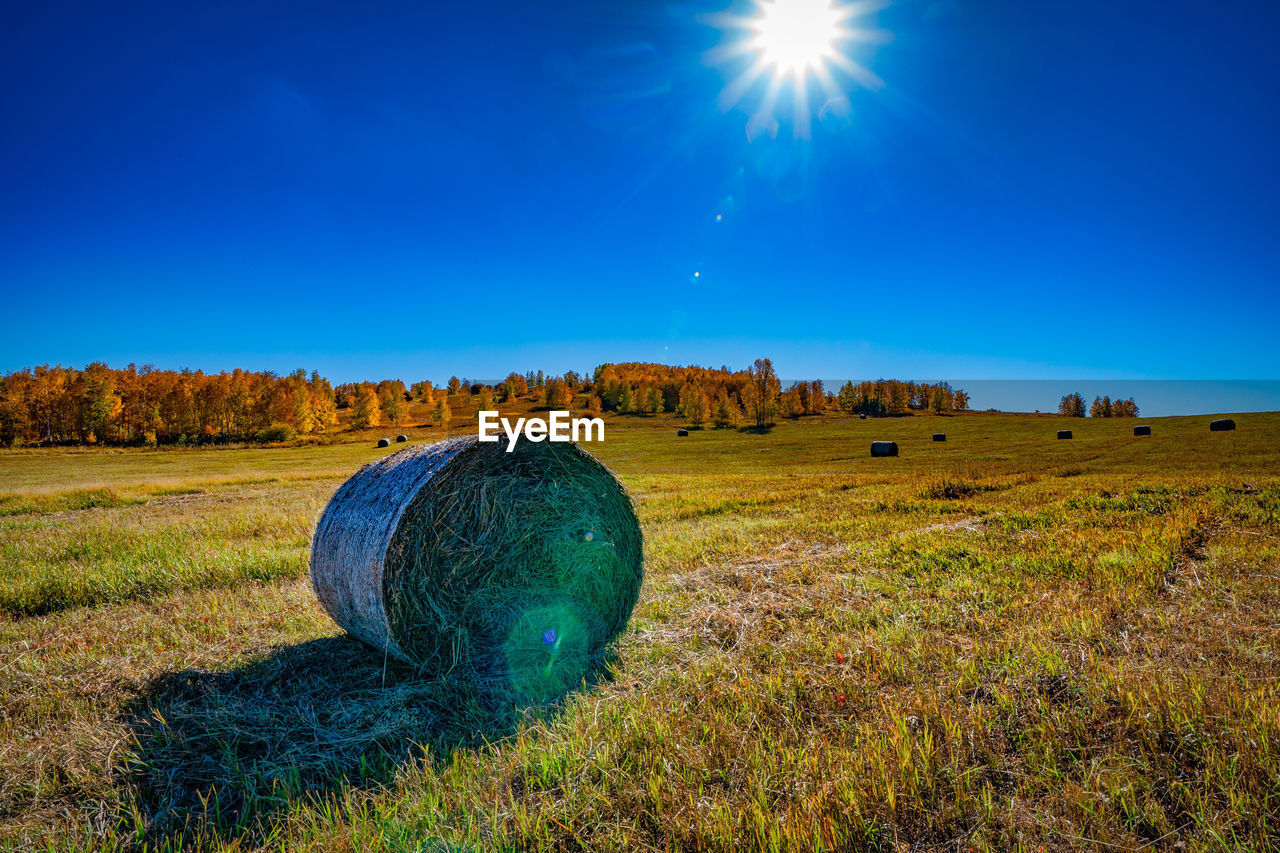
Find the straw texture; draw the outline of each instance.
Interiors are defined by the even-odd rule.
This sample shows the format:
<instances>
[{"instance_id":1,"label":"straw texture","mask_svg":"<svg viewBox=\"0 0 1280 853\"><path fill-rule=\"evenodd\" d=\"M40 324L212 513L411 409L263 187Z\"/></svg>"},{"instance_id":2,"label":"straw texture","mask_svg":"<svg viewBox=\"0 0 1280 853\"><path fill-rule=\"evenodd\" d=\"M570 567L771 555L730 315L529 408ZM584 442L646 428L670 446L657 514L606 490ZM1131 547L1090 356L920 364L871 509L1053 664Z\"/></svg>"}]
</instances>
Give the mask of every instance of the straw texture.
<instances>
[{"instance_id":1,"label":"straw texture","mask_svg":"<svg viewBox=\"0 0 1280 853\"><path fill-rule=\"evenodd\" d=\"M574 444L519 441L514 452L505 453L506 443L483 443L468 437L404 449L364 467L336 492L320 518L312 547L312 580L321 603L338 624L363 641L432 675L463 676L486 693L522 702L551 700L576 685L599 665L608 646L623 629L637 600L642 580L642 538L630 499L610 471Z\"/></svg>"}]
</instances>

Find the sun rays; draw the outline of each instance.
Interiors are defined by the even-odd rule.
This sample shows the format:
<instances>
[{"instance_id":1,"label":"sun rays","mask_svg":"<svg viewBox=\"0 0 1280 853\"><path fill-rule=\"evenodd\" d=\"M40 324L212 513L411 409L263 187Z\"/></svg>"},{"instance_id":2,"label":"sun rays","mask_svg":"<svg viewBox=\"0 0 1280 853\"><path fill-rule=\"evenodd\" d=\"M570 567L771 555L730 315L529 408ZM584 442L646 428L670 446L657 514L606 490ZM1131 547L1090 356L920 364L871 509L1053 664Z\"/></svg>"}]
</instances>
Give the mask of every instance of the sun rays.
<instances>
[{"instance_id":1,"label":"sun rays","mask_svg":"<svg viewBox=\"0 0 1280 853\"><path fill-rule=\"evenodd\" d=\"M776 133L779 104L789 95L791 100L793 132L802 138L809 135L812 110L809 96L819 94L824 104L844 96L849 87L878 88L884 84L875 74L845 53L853 43L878 43L887 40L884 31L858 26L857 20L886 6L884 0L861 0L843 4L830 0L756 0L752 15L723 14L714 22L728 32L739 33L709 55L711 62L730 64L747 60L746 66L728 81L720 97L721 108L728 109L763 87L747 128L767 128Z\"/></svg>"}]
</instances>

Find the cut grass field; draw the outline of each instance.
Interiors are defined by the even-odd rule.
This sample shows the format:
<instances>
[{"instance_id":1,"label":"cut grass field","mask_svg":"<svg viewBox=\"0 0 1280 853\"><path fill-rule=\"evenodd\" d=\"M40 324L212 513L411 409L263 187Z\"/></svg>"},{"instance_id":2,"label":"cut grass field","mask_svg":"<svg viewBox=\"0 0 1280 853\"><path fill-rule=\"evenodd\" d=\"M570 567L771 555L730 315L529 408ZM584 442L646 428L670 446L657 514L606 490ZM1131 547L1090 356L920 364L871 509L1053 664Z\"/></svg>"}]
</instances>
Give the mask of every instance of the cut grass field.
<instances>
[{"instance_id":1,"label":"cut grass field","mask_svg":"<svg viewBox=\"0 0 1280 853\"><path fill-rule=\"evenodd\" d=\"M422 679L342 635L316 604L305 577L310 528L329 495L356 467L385 453L368 442L320 447L149 451L16 451L0 454L0 849L545 850L1278 849L1280 838L1280 414L1237 414L1238 431L1210 434L1207 417L1146 419L1155 435L1135 439L1130 421L978 414L863 421L832 417L783 424L767 434L706 430L678 439L670 419L610 419L605 444L589 446L632 490L646 538L646 583L609 679L546 710L495 727L442 685ZM871 459L869 442L897 440L900 458Z\"/></svg>"}]
</instances>

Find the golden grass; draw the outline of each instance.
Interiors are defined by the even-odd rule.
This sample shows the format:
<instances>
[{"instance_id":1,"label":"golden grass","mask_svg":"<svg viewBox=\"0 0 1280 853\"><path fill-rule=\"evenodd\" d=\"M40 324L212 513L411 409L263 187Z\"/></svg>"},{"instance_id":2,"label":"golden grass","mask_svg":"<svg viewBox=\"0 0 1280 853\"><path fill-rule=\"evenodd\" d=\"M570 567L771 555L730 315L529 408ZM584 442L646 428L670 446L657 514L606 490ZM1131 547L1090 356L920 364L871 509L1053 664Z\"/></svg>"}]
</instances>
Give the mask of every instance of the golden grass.
<instances>
[{"instance_id":1,"label":"golden grass","mask_svg":"<svg viewBox=\"0 0 1280 853\"><path fill-rule=\"evenodd\" d=\"M366 443L320 447L132 452L12 452L0 456L0 849L544 850L1271 849L1280 846L1280 464L1280 415L1237 415L1237 432L1209 434L1206 418L1152 419L1156 435L1135 440L1126 421L1071 422L1073 442L1055 441L1059 418L974 415L871 422L832 418L783 424L767 435L705 430L675 441L672 420L613 418L598 454L633 490L647 541L647 581L608 681L500 731L486 729L464 696L407 672L338 634L303 581L309 528L322 504L350 470L382 453ZM898 440L901 458L870 459L872 438Z\"/></svg>"}]
</instances>

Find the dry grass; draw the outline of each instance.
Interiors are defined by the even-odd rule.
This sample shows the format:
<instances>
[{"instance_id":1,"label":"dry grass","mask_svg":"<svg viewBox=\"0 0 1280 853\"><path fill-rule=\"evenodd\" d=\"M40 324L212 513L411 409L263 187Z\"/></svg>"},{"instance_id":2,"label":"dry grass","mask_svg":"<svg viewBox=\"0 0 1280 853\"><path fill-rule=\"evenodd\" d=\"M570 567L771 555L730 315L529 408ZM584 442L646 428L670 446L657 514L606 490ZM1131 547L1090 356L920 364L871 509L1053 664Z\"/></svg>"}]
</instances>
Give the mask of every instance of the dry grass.
<instances>
[{"instance_id":1,"label":"dry grass","mask_svg":"<svg viewBox=\"0 0 1280 853\"><path fill-rule=\"evenodd\" d=\"M302 580L309 524L344 475L380 452L363 445L268 450L5 454L0 468L0 849L706 850L1273 849L1280 846L1280 450L1280 415L1237 415L1237 432L1208 434L1207 419L1156 419L1156 436L1134 441L1125 422L1072 423L1074 441L1056 442L1057 419L974 416L947 419L948 442L932 444L936 420L800 422L763 435L708 430L675 442L663 420L612 421L600 454L635 494L647 545L646 584L608 680L552 709L496 728L449 682L422 680L337 633ZM898 440L900 459L869 459L871 438Z\"/></svg>"}]
</instances>

